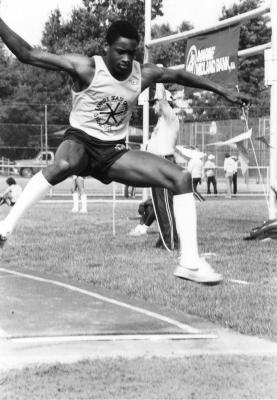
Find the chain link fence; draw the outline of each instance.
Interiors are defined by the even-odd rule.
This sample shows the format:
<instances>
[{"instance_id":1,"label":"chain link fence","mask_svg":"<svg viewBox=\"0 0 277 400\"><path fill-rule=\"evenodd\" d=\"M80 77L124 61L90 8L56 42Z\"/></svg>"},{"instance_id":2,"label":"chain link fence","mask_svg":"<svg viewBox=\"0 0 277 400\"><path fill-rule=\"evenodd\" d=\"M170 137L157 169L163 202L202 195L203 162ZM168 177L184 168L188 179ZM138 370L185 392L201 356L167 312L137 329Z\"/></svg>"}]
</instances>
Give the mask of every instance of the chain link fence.
<instances>
[{"instance_id":1,"label":"chain link fence","mask_svg":"<svg viewBox=\"0 0 277 400\"><path fill-rule=\"evenodd\" d=\"M67 127L67 121L70 108L68 104L63 105L39 105L38 110L39 119L36 123L16 122L18 116L11 117L7 123L0 120L0 174L7 175L14 173L12 166L14 160L35 158L40 151L55 151L62 139L64 131ZM198 121L188 122L188 111L184 108L179 110L178 114L180 125L178 140L179 145L196 147L207 154L214 154L216 163L219 182L224 180L222 169L226 152L237 155L236 149L232 149L228 146L216 147L212 143L227 140L246 131L245 121L241 119L208 121ZM239 180L245 191L259 192L262 179L268 189L269 148L268 143L270 135L270 123L268 116L257 118L249 118L249 126L252 130L252 141L262 177L261 177L256 164L253 150L249 140L245 141L244 146L247 150L250 161L248 174ZM127 139L128 145L131 149L139 149L142 142L142 116L141 107L138 107L131 121L129 135ZM157 120L151 109L150 114L150 135ZM261 142L261 138L266 139Z\"/></svg>"}]
</instances>

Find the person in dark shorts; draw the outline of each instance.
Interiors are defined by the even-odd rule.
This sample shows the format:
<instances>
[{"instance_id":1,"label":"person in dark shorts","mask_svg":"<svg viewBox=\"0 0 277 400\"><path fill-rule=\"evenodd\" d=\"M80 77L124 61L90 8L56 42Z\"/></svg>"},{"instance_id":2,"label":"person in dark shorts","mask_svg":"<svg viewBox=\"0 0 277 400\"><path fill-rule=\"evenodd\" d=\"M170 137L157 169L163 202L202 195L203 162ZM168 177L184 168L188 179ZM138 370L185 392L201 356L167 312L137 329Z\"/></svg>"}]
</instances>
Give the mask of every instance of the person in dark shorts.
<instances>
[{"instance_id":1,"label":"person in dark shorts","mask_svg":"<svg viewBox=\"0 0 277 400\"><path fill-rule=\"evenodd\" d=\"M64 139L56 151L54 163L48 166L33 177L26 186L19 200L5 219L0 225L0 241L2 246L12 232L21 216L34 204L42 198L52 185L56 185L72 175L86 176L90 175L106 183L113 181L137 187L166 187L174 193L174 211L177 229L180 241L180 262L174 272L175 276L203 283L219 283L223 277L214 271L212 267L199 255L197 241L196 209L191 187L191 177L189 173L184 173L180 167L149 152L126 150L125 140L129 127L129 122L140 93L149 86L158 82L165 83L177 83L182 85L211 91L224 97L231 102L243 106L249 102L246 96L233 90L227 89L202 77L180 70L158 67L153 64L141 65L134 59L139 42L138 31L128 21L116 21L108 28L106 36L107 45L105 57L96 56L92 57L75 54L56 55L31 46L7 26L0 17L0 37L14 55L23 63L50 70L67 72L73 81L72 92L72 108L69 121L71 126L65 135Z\"/></svg>"}]
</instances>

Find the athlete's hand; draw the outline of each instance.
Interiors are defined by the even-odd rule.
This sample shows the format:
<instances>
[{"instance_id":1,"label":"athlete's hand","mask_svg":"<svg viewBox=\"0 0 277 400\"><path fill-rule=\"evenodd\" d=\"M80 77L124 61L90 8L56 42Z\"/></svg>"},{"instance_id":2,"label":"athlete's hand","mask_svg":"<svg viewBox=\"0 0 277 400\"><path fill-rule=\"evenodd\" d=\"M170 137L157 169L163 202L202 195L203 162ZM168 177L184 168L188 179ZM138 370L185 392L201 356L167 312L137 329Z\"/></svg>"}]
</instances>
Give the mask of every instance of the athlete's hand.
<instances>
[{"instance_id":1,"label":"athlete's hand","mask_svg":"<svg viewBox=\"0 0 277 400\"><path fill-rule=\"evenodd\" d=\"M227 100L231 102L239 105L243 107L249 106L250 102L250 98L248 95L231 90L229 91L227 91L224 96Z\"/></svg>"}]
</instances>

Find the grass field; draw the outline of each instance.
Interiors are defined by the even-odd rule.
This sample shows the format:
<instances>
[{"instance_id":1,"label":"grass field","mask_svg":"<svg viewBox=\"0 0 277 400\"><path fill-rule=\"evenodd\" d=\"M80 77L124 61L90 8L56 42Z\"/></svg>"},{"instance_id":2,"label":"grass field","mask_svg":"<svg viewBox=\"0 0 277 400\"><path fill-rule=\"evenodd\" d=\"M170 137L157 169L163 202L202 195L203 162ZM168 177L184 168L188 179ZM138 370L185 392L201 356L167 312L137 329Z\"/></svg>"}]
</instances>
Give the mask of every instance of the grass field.
<instances>
[{"instance_id":1,"label":"grass field","mask_svg":"<svg viewBox=\"0 0 277 400\"><path fill-rule=\"evenodd\" d=\"M261 200L209 200L204 203L197 203L198 215L199 247L202 253L211 252L217 254L210 259L215 269L224 275L225 281L219 286L204 286L174 278L173 272L178 256L153 247L158 236L155 224L147 236L136 238L128 236L128 232L137 223L137 203L120 204L116 205L116 236L112 237L112 204L89 203L89 215L71 215L71 204L39 204L27 213L4 249L1 264L5 268L46 273L53 273L57 276L69 278L112 290L120 296L123 294L131 299L142 299L170 310L194 314L239 332L271 339L277 341L276 290L276 241L266 242L246 242L242 240L249 230L267 218L265 203ZM276 398L277 388L277 372L276 359L267 357L223 356L198 356L192 358L174 359L94 360L68 365L61 364L16 370L0 374L0 398L4 400L60 399L64 400L95 399L200 399ZM0 211L1 218L7 213L8 209L3 206Z\"/></svg>"},{"instance_id":2,"label":"grass field","mask_svg":"<svg viewBox=\"0 0 277 400\"><path fill-rule=\"evenodd\" d=\"M225 279L222 285L209 287L177 279L172 274L177 261L177 253L173 254L154 248L158 233L136 238L127 235L137 221L129 219L137 215L137 204L118 204L116 208L116 236L112 237L112 204L90 203L88 215L74 215L70 213L71 204L39 204L28 212L5 248L1 264L6 267L54 274L71 278L77 281L84 281L100 287L108 288L132 298L139 298L172 310L182 311L197 315L239 332L277 340L276 294L276 242L246 242L241 239L249 230L267 218L263 200L209 200L204 203L197 204L198 214L199 248L202 253L211 252L217 254L209 260L217 271L223 274ZM2 216L8 210L2 207L1 212ZM245 281L245 285L235 281ZM157 231L155 225L152 230Z\"/></svg>"},{"instance_id":3,"label":"grass field","mask_svg":"<svg viewBox=\"0 0 277 400\"><path fill-rule=\"evenodd\" d=\"M27 368L23 371L11 371L8 376L0 373L0 390L1 400L74 400L113 399L117 400L130 399L182 400L187 399L276 399L277 387L277 376L276 361L272 358L263 358L236 356L232 357L218 356L206 357L200 356L196 357L170 360L156 358L148 359L139 358L134 360L114 359L97 360L80 362L72 365L43 366L38 368Z\"/></svg>"}]
</instances>

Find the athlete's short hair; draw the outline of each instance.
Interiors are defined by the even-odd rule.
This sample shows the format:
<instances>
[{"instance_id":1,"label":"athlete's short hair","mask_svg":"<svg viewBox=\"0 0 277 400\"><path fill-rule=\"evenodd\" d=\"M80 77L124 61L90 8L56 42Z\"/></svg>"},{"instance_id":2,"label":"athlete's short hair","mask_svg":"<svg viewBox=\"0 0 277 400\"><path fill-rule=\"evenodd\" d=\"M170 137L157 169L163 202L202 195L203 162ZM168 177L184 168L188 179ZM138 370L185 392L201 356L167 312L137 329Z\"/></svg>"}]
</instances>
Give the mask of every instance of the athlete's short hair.
<instances>
[{"instance_id":1,"label":"athlete's short hair","mask_svg":"<svg viewBox=\"0 0 277 400\"><path fill-rule=\"evenodd\" d=\"M14 178L12 177L10 177L6 179L6 182L9 186L12 185L16 184L16 182Z\"/></svg>"},{"instance_id":2,"label":"athlete's short hair","mask_svg":"<svg viewBox=\"0 0 277 400\"><path fill-rule=\"evenodd\" d=\"M127 21L123 20L117 20L111 24L107 31L106 38L107 44L111 45L120 37L122 37L135 40L136 40L138 44L140 39L137 29L131 24Z\"/></svg>"}]
</instances>

